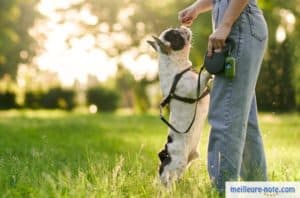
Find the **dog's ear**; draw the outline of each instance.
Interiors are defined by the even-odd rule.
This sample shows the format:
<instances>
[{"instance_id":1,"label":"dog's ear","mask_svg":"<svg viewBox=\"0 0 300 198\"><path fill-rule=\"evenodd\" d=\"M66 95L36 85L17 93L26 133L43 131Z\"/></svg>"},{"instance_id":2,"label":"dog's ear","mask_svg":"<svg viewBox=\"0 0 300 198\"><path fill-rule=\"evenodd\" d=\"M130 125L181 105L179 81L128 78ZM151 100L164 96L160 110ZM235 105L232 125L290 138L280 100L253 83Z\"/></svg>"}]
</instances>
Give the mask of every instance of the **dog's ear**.
<instances>
[{"instance_id":1,"label":"dog's ear","mask_svg":"<svg viewBox=\"0 0 300 198\"><path fill-rule=\"evenodd\" d=\"M157 48L156 42L154 41L147 40L147 43L151 45L149 46L152 46L155 51L159 50Z\"/></svg>"},{"instance_id":2,"label":"dog's ear","mask_svg":"<svg viewBox=\"0 0 300 198\"><path fill-rule=\"evenodd\" d=\"M170 46L168 46L157 37L155 36L153 36L154 39L160 48L161 52L167 55L170 54L171 50Z\"/></svg>"}]
</instances>

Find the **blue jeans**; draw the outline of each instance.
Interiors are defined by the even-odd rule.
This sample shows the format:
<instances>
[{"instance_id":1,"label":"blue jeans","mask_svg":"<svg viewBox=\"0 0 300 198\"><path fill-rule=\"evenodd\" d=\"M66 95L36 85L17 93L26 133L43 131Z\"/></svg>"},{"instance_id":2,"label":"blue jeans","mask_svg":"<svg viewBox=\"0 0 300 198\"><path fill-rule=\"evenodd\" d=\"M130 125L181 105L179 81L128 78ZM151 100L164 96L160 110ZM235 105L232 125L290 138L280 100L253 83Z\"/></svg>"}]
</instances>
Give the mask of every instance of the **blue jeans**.
<instances>
[{"instance_id":1,"label":"blue jeans","mask_svg":"<svg viewBox=\"0 0 300 198\"><path fill-rule=\"evenodd\" d=\"M232 80L227 78L222 74L215 77L211 94L211 98L208 119L212 127L210 134L208 152L208 170L212 181L219 191L224 191L226 181L237 181L240 177L244 180L250 181L267 180L265 155L260 130L258 125L256 100L255 93L255 88L261 65L267 41L268 34L265 20L261 12L257 7L255 1L251 1L235 23L229 37L235 41L236 45L232 55L236 58L236 77ZM223 16L228 5L228 0L215 0L214 4L213 15L214 25L217 27Z\"/></svg>"}]
</instances>

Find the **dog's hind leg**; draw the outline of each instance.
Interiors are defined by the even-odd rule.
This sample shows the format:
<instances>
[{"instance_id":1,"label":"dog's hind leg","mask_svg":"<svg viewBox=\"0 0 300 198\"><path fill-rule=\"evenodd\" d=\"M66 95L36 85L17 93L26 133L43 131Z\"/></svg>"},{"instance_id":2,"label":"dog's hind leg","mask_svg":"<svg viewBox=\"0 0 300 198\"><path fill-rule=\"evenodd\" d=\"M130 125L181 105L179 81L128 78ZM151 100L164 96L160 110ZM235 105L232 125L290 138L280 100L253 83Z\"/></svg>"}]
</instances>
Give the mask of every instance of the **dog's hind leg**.
<instances>
[{"instance_id":1,"label":"dog's hind leg","mask_svg":"<svg viewBox=\"0 0 300 198\"><path fill-rule=\"evenodd\" d=\"M161 161L161 163L159 169L159 173L162 183L168 186L172 183L180 178L185 170L187 166L188 162L187 160L188 156L186 151L187 151L183 145L184 145L181 137L175 140L169 135L168 138L168 143L166 144L164 149L159 153L159 157Z\"/></svg>"}]
</instances>

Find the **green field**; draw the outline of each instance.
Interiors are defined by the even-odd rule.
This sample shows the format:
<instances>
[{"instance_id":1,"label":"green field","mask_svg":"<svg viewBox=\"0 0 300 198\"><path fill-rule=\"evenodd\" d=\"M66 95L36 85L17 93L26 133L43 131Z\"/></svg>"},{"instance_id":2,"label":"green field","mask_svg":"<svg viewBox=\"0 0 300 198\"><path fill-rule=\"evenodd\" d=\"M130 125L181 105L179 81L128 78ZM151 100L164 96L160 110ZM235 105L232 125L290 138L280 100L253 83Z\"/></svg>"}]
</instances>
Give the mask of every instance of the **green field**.
<instances>
[{"instance_id":1,"label":"green field","mask_svg":"<svg viewBox=\"0 0 300 198\"><path fill-rule=\"evenodd\" d=\"M94 115L81 112L69 113L58 111L9 111L0 113L0 195L4 197L187 197L216 197L216 193L211 188L206 168L206 154L208 131L207 124L201 140L201 158L194 162L181 181L168 191L160 185L157 176L158 159L156 155L165 142L166 134L166 128L160 121L157 115L100 114ZM269 180L278 181L289 181L300 180L300 156L299 152L300 136L300 114L261 114L260 118L266 150Z\"/></svg>"}]
</instances>

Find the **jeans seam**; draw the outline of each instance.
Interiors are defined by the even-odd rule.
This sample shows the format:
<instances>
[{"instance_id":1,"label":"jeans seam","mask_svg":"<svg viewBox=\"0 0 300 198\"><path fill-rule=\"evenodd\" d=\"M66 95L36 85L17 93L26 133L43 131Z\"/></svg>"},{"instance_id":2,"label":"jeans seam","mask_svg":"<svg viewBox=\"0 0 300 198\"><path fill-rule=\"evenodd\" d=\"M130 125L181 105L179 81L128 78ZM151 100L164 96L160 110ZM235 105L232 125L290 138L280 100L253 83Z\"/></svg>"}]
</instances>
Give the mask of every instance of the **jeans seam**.
<instances>
[{"instance_id":1,"label":"jeans seam","mask_svg":"<svg viewBox=\"0 0 300 198\"><path fill-rule=\"evenodd\" d=\"M223 132L224 134L229 133L232 127L230 127L231 125L232 117L229 116L231 116L230 111L231 110L230 105L232 105L233 86L233 82L231 79L229 82L226 90L227 94L225 100L224 120L225 124L225 129ZM221 175L220 169L221 170L225 169L223 167L224 163L223 162L225 157L228 161L229 159L226 157L228 152L225 145L225 143L229 141L228 140L227 137L229 136L224 135L223 141L224 141L221 145L220 154L221 152L220 163L219 161L220 166L219 168L217 181L222 182L221 179L223 178L224 180L224 175ZM237 50L237 55L236 57L237 61L237 65L239 65L240 58L241 52L241 48L240 46L242 42L242 28L240 24L239 27L238 39ZM236 167L235 167L233 168L238 168ZM223 154L224 156L221 155Z\"/></svg>"},{"instance_id":2,"label":"jeans seam","mask_svg":"<svg viewBox=\"0 0 300 198\"><path fill-rule=\"evenodd\" d=\"M224 175L221 175L220 169L221 170L225 169L223 167L224 163L223 162L224 158L224 154L226 157L227 153L227 149L225 145L226 142L228 142L227 135L224 135L229 132L229 128L231 119L229 118L230 114L230 100L232 97L232 82L229 82L228 87L226 90L227 94L225 100L225 111L224 109L225 114L224 115L225 129L223 132L224 136L223 141L221 145L220 154L221 155L219 161L220 159L220 164L218 177L218 181L223 182L221 181L222 177L224 180Z\"/></svg>"}]
</instances>

